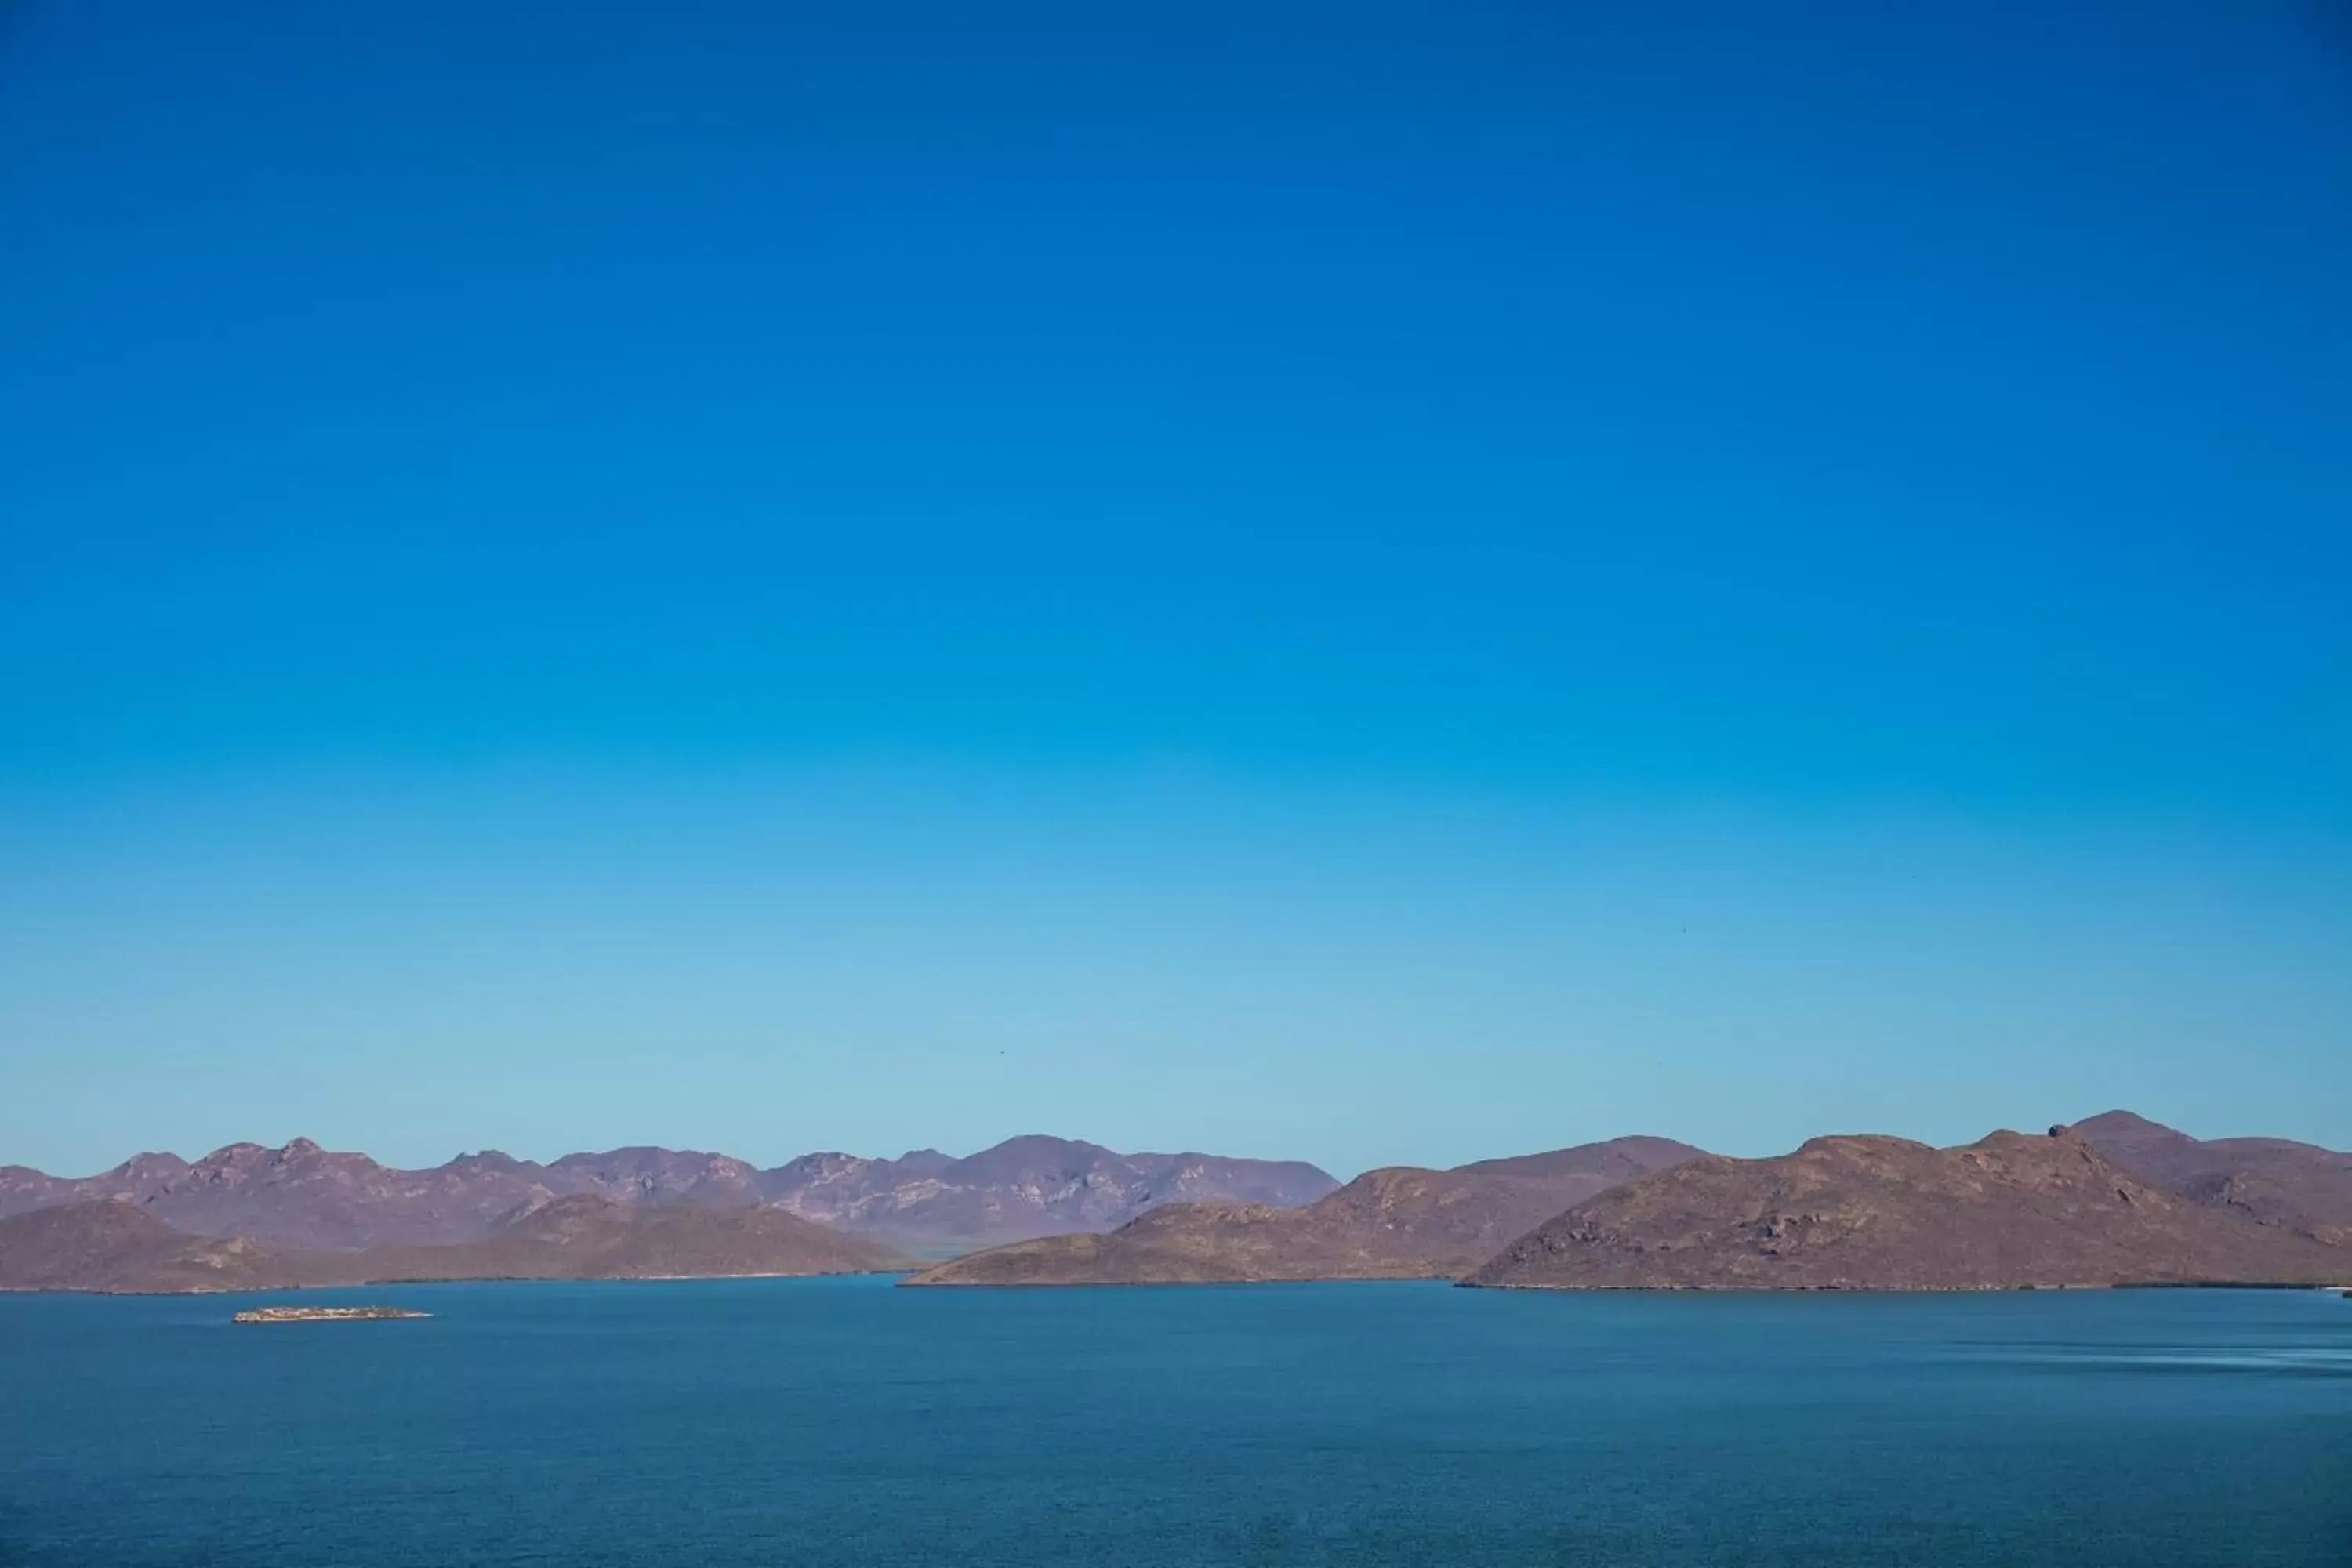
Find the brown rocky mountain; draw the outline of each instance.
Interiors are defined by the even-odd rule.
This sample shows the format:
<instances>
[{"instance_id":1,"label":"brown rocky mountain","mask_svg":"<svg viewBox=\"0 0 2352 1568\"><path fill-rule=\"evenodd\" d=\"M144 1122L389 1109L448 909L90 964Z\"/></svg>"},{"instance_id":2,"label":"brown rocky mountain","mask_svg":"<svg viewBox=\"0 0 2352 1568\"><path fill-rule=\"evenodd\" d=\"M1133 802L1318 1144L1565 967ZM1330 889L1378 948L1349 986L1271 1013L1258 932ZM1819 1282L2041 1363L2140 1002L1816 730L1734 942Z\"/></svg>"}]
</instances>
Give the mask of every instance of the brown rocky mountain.
<instances>
[{"instance_id":1,"label":"brown rocky mountain","mask_svg":"<svg viewBox=\"0 0 2352 1568\"><path fill-rule=\"evenodd\" d=\"M313 1281L299 1278L299 1263L286 1255L244 1238L221 1239L192 1236L166 1226L126 1197L74 1201L0 1219L0 1289L18 1290L169 1291L262 1288Z\"/></svg>"},{"instance_id":2,"label":"brown rocky mountain","mask_svg":"<svg viewBox=\"0 0 2352 1568\"><path fill-rule=\"evenodd\" d=\"M2352 1245L2352 1155L2287 1140L2255 1138L2200 1140L2128 1112L2116 1110L2075 1124L2071 1131L2140 1177L2200 1202L2232 1207L2266 1221L2296 1229L2332 1245Z\"/></svg>"},{"instance_id":3,"label":"brown rocky mountain","mask_svg":"<svg viewBox=\"0 0 2352 1568\"><path fill-rule=\"evenodd\" d=\"M2320 1282L2352 1275L2352 1249L2334 1247L2235 1210L2199 1203L2135 1176L2081 1137L2059 1129L2043 1137L2000 1131L1966 1148L1940 1149L1892 1137L1815 1138L1790 1155L1750 1161L1709 1157L1641 1178L1580 1204L1512 1243L1465 1280L1478 1286L1580 1289L1853 1289L1915 1290L2207 1282Z\"/></svg>"},{"instance_id":4,"label":"brown rocky mountain","mask_svg":"<svg viewBox=\"0 0 2352 1568\"><path fill-rule=\"evenodd\" d=\"M936 1286L1230 1282L1293 1279L1454 1277L1475 1267L1540 1219L1629 1177L1702 1156L1702 1152L1666 1139L1631 1138L1444 1171L1401 1167L1373 1171L1301 1208L1279 1209L1260 1205L1212 1202L1158 1207L1109 1234L1050 1237L984 1250L923 1270L906 1283Z\"/></svg>"},{"instance_id":5,"label":"brown rocky mountain","mask_svg":"<svg viewBox=\"0 0 2352 1568\"><path fill-rule=\"evenodd\" d=\"M568 1195L524 1215L488 1237L448 1247L371 1249L358 1254L327 1255L363 1271L368 1280L483 1279L600 1279L870 1272L905 1266L905 1257L877 1241L840 1233L771 1205L718 1210L681 1206L638 1208L593 1194Z\"/></svg>"},{"instance_id":6,"label":"brown rocky mountain","mask_svg":"<svg viewBox=\"0 0 2352 1568\"><path fill-rule=\"evenodd\" d=\"M902 1266L905 1259L880 1243L839 1233L770 1206L721 1210L625 1205L597 1194L573 1194L532 1210L488 1237L458 1245L338 1250L275 1248L245 1237L198 1237L166 1226L141 1205L127 1199L95 1199L44 1208L0 1220L0 1289L149 1292L275 1289L401 1281L497 1279L596 1279L869 1272Z\"/></svg>"},{"instance_id":7,"label":"brown rocky mountain","mask_svg":"<svg viewBox=\"0 0 2352 1568\"><path fill-rule=\"evenodd\" d=\"M1532 1154L1479 1161L1455 1168L1459 1173L1516 1177L1544 1182L1552 1191L1571 1194L1567 1201L1572 1203L1636 1177L1702 1156L1706 1152L1677 1141L1650 1136L1634 1135Z\"/></svg>"},{"instance_id":8,"label":"brown rocky mountain","mask_svg":"<svg viewBox=\"0 0 2352 1568\"><path fill-rule=\"evenodd\" d=\"M142 1153L98 1175L83 1178L59 1178L23 1165L0 1165L0 1217L55 1205L100 1198L142 1199L187 1173L188 1162L170 1153Z\"/></svg>"},{"instance_id":9,"label":"brown rocky mountain","mask_svg":"<svg viewBox=\"0 0 2352 1568\"><path fill-rule=\"evenodd\" d=\"M1159 1204L1197 1198L1227 1198L1279 1205L1309 1202L1338 1184L1312 1165L1189 1154L1118 1154L1087 1142L1024 1136L964 1159L920 1150L896 1161L813 1154L767 1172L726 1155L643 1147L568 1155L544 1165L487 1151L421 1171L384 1167L363 1154L331 1152L304 1138L277 1149L234 1143L192 1163L168 1154L145 1154L93 1178L58 1179L19 1166L0 1168L0 1215L95 1199L123 1198L177 1230L300 1250L456 1245L493 1236L520 1216L569 1196L599 1196L631 1207L732 1210L768 1203L832 1227L933 1254L1060 1231L1112 1227Z\"/></svg>"},{"instance_id":10,"label":"brown rocky mountain","mask_svg":"<svg viewBox=\"0 0 2352 1568\"><path fill-rule=\"evenodd\" d=\"M385 1167L362 1154L326 1151L308 1139L298 1139L277 1150L248 1142L233 1144L203 1157L170 1181L134 1198L148 1214L177 1229L207 1236L244 1236L272 1246L299 1249L341 1248L437 1241L486 1233L516 1213L555 1195L527 1164L484 1156L414 1173Z\"/></svg>"},{"instance_id":11,"label":"brown rocky mountain","mask_svg":"<svg viewBox=\"0 0 2352 1568\"><path fill-rule=\"evenodd\" d=\"M656 1207L679 1206L709 1209L748 1207L764 1201L761 1172L750 1163L726 1155L635 1146L600 1153L572 1153L548 1164L541 1179L557 1193L597 1194L617 1202Z\"/></svg>"},{"instance_id":12,"label":"brown rocky mountain","mask_svg":"<svg viewBox=\"0 0 2352 1568\"><path fill-rule=\"evenodd\" d=\"M1163 1205L1206 1200L1288 1207L1313 1202L1339 1186L1324 1171L1305 1163L1230 1159L1191 1152L1121 1154L1088 1142L1032 1135L1013 1139L960 1160L926 1149L891 1162L836 1154L811 1154L761 1176L761 1194L782 1207L832 1226L886 1239L911 1251L937 1255L1049 1235L1112 1229Z\"/></svg>"}]
</instances>

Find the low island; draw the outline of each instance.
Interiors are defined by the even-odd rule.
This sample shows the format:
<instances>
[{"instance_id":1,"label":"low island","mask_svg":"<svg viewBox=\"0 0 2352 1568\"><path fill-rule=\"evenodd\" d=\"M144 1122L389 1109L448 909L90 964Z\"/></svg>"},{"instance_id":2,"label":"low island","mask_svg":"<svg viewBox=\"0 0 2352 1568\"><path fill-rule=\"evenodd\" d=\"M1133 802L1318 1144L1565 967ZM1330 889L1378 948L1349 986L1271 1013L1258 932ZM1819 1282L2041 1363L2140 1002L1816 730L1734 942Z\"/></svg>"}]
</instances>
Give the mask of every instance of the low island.
<instances>
[{"instance_id":1,"label":"low island","mask_svg":"<svg viewBox=\"0 0 2352 1568\"><path fill-rule=\"evenodd\" d=\"M273 1323L424 1319L431 1315L424 1311L393 1307L320 1307L279 1306L240 1311L232 1319L235 1323Z\"/></svg>"}]
</instances>

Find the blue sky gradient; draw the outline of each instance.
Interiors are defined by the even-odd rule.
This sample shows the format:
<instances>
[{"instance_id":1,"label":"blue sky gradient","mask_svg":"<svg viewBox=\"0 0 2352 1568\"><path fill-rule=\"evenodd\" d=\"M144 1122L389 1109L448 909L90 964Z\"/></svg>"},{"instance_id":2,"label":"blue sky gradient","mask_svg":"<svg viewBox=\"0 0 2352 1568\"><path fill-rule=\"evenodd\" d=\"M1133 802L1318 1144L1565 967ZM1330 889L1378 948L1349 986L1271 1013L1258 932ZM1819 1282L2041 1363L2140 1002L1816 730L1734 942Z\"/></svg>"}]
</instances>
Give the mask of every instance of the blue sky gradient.
<instances>
[{"instance_id":1,"label":"blue sky gradient","mask_svg":"<svg viewBox=\"0 0 2352 1568\"><path fill-rule=\"evenodd\" d=\"M1363 1165L1469 1159L1640 1129L1759 1154L1828 1129L1956 1139L2126 1104L2210 1133L2263 1131L2352 1145L2352 36L2318 5L1023 7L32 6L0 16L0 1158L80 1172L142 1148L307 1135L400 1161L663 1141L777 1160L813 1147L968 1149L1024 1130Z\"/></svg>"}]
</instances>

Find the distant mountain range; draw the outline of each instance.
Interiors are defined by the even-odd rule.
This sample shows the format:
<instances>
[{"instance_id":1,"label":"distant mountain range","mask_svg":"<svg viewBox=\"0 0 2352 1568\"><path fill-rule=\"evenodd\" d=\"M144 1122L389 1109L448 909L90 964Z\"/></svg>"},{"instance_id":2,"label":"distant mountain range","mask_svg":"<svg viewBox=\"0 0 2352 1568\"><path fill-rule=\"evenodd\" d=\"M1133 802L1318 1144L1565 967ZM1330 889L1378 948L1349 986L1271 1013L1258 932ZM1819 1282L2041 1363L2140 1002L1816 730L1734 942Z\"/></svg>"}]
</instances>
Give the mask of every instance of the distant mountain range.
<instances>
[{"instance_id":1,"label":"distant mountain range","mask_svg":"<svg viewBox=\"0 0 2352 1568\"><path fill-rule=\"evenodd\" d=\"M96 1177L59 1179L23 1166L0 1167L0 1217L89 1199L123 1199L175 1230L289 1248L341 1250L462 1244L498 1235L520 1218L562 1198L593 1195L630 1208L723 1211L768 1205L918 1255L938 1256L1063 1231L1112 1228L1160 1204L1204 1198L1285 1205L1311 1202L1339 1184L1310 1163L1233 1159L1193 1153L1123 1155L1082 1141L1018 1137L964 1159L925 1149L891 1161L820 1152L767 1171L726 1155L646 1147L570 1155L542 1165L493 1152L461 1156L430 1170L401 1170L299 1138L280 1148L235 1143L192 1163L168 1153L142 1154Z\"/></svg>"},{"instance_id":2,"label":"distant mountain range","mask_svg":"<svg viewBox=\"0 0 2352 1568\"><path fill-rule=\"evenodd\" d=\"M912 1268L914 1255L960 1254L916 1272L908 1283L942 1286L1159 1283L1441 1277L1502 1287L1937 1289L2109 1284L2352 1281L2352 1155L2275 1139L2200 1141L2119 1110L2042 1136L2003 1132L1956 1150L1877 1136L1824 1137L1776 1159L1732 1161L1661 1138L1628 1138L1440 1170L1388 1167L1340 1185L1311 1164L1116 1152L1090 1143L1029 1136L962 1159L922 1150L892 1161L816 1154L766 1171L722 1155L638 1148L537 1163L486 1152L410 1172L299 1140L279 1149L235 1144L194 1163L145 1154L95 1178L58 1179L20 1167L0 1168L0 1289L184 1290L473 1278L594 1279Z\"/></svg>"},{"instance_id":3,"label":"distant mountain range","mask_svg":"<svg viewBox=\"0 0 2352 1568\"><path fill-rule=\"evenodd\" d=\"M808 1155L760 1176L761 1197L804 1217L889 1242L912 1253L938 1255L1054 1234L1112 1229L1162 1205L1195 1201L1237 1202L1282 1207L1309 1203L1339 1185L1332 1176L1310 1163L1227 1158L1191 1152L1121 1154L1088 1142L1024 1135L960 1160L926 1149L892 1160L867 1160L837 1154Z\"/></svg>"},{"instance_id":4,"label":"distant mountain range","mask_svg":"<svg viewBox=\"0 0 2352 1568\"><path fill-rule=\"evenodd\" d=\"M1311 1204L1289 1209L1226 1202L1164 1205L1106 1235L1064 1235L988 1249L926 1269L908 1281L917 1285L1228 1282L1318 1279L1452 1278L1475 1267L1510 1240L1555 1213L1630 1179L1703 1156L1703 1151L1663 1138L1633 1137L1443 1171L1398 1166L1370 1172Z\"/></svg>"}]
</instances>

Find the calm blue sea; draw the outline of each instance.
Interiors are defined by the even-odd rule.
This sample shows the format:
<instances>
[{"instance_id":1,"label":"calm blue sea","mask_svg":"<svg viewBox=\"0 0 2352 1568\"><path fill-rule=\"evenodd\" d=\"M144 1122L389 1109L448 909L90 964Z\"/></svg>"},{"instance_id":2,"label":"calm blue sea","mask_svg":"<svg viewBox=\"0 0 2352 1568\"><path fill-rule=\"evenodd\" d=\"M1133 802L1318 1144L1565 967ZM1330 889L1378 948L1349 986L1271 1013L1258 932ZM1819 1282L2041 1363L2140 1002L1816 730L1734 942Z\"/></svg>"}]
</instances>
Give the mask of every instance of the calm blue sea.
<instances>
[{"instance_id":1,"label":"calm blue sea","mask_svg":"<svg viewBox=\"0 0 2352 1568\"><path fill-rule=\"evenodd\" d=\"M1032 1292L908 1291L856 1280L406 1287L304 1297L417 1305L431 1321L236 1329L228 1315L256 1299L0 1297L0 1563L47 1565L936 1564L1535 1564L2308 1565L2352 1564L2352 1300L2308 1292L2142 1292L1919 1298L1518 1295L1410 1284Z\"/></svg>"}]
</instances>

